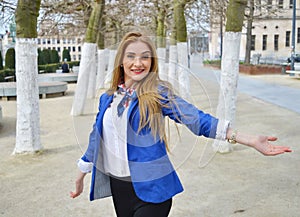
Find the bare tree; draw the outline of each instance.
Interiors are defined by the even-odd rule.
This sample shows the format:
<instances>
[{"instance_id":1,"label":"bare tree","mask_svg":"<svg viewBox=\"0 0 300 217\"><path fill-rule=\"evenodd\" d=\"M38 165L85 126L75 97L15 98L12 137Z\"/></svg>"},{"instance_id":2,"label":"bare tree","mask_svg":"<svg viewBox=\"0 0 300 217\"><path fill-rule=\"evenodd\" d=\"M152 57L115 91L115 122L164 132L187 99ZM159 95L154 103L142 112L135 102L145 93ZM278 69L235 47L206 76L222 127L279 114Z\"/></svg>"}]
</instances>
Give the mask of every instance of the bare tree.
<instances>
[{"instance_id":1,"label":"bare tree","mask_svg":"<svg viewBox=\"0 0 300 217\"><path fill-rule=\"evenodd\" d=\"M160 78L164 80L168 80L168 72L166 66L165 68L166 62L166 47L167 27L166 22L168 10L170 4L171 3L158 0L154 2L156 10L155 16L156 24L156 35L157 53L158 57L159 69Z\"/></svg>"},{"instance_id":2,"label":"bare tree","mask_svg":"<svg viewBox=\"0 0 300 217\"><path fill-rule=\"evenodd\" d=\"M101 0L97 0L94 5L92 13L90 17L88 27L85 36L85 40L82 51L82 57L80 66L79 71L78 79L75 93L71 114L75 116L83 114L84 110L84 106L86 99L88 91L88 87L92 88L94 93L95 86L91 82L95 83L96 77L96 57L97 45L96 43L98 34L99 22L103 13L102 7L103 7ZM91 98L93 93L91 93Z\"/></svg>"},{"instance_id":3,"label":"bare tree","mask_svg":"<svg viewBox=\"0 0 300 217\"><path fill-rule=\"evenodd\" d=\"M14 16L14 14L16 7L16 1L14 0L1 0L0 3L0 13L1 17L0 19L1 23L3 26L8 23L11 19L12 16Z\"/></svg>"},{"instance_id":4,"label":"bare tree","mask_svg":"<svg viewBox=\"0 0 300 217\"><path fill-rule=\"evenodd\" d=\"M178 69L177 67L178 73L179 91L182 97L186 98L187 100L190 96L190 82L189 78L188 61L188 56L187 35L187 31L185 15L185 7L188 1L186 0L175 0L174 3L174 17L176 28L176 34L177 48L178 54L177 59L178 57Z\"/></svg>"},{"instance_id":5,"label":"bare tree","mask_svg":"<svg viewBox=\"0 0 300 217\"><path fill-rule=\"evenodd\" d=\"M243 25L244 17L244 13L247 2L247 0L230 0L227 8L226 15L226 23L224 39L224 49L226 49L222 56L222 67L221 77L219 99L217 110L217 116L221 121L225 120L229 120L233 128L235 123L235 118L237 90L238 79L239 69L239 57L241 34ZM223 152L228 152L232 150L231 145L227 142L218 141L214 141L213 147L216 151Z\"/></svg>"},{"instance_id":6,"label":"bare tree","mask_svg":"<svg viewBox=\"0 0 300 217\"><path fill-rule=\"evenodd\" d=\"M46 26L46 28L39 28L39 35L42 36L48 34L54 34L61 35L59 34L69 35L73 35L84 34L87 27L89 18L92 10L92 0L70 0L66 1L48 0L43 0L41 4L41 13L39 17L39 26L41 27Z\"/></svg>"},{"instance_id":7,"label":"bare tree","mask_svg":"<svg viewBox=\"0 0 300 217\"><path fill-rule=\"evenodd\" d=\"M39 14L40 4L40 0L36 0L32 1L28 0L19 0L16 11L16 32L17 36L16 45L16 69L17 91L17 115L16 138L16 143L14 153L34 152L42 149L40 141L40 129L39 96L39 92L37 78L38 71L37 62L37 44L36 40L37 36L37 18Z\"/></svg>"},{"instance_id":8,"label":"bare tree","mask_svg":"<svg viewBox=\"0 0 300 217\"><path fill-rule=\"evenodd\" d=\"M200 1L195 1L190 3L186 5L185 10L185 15L187 23L187 31L191 33L194 32L208 32L209 30L210 18L209 7L210 3L209 0L198 0Z\"/></svg>"},{"instance_id":9,"label":"bare tree","mask_svg":"<svg viewBox=\"0 0 300 217\"><path fill-rule=\"evenodd\" d=\"M212 0L210 3L210 20L211 34L219 33L220 43L219 53L219 57L221 57L223 52L223 34L224 24L226 21L226 16L225 14L228 3L228 0ZM215 43L217 43L217 41L212 42Z\"/></svg>"}]
</instances>

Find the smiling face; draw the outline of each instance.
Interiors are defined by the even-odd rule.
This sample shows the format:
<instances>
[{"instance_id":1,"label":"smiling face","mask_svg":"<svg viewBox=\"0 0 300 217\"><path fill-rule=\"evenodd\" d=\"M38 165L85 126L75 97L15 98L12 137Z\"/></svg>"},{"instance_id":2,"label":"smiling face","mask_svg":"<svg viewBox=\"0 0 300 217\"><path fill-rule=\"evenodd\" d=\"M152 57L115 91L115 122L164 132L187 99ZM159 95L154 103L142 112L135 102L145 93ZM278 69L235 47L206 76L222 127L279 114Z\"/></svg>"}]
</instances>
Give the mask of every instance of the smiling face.
<instances>
[{"instance_id":1,"label":"smiling face","mask_svg":"<svg viewBox=\"0 0 300 217\"><path fill-rule=\"evenodd\" d=\"M132 86L133 83L140 81L147 76L150 70L152 61L151 56L151 51L149 47L146 43L139 41L135 41L137 42L130 43L125 50L123 60L122 62L124 71L124 77L125 85L128 87Z\"/></svg>"}]
</instances>

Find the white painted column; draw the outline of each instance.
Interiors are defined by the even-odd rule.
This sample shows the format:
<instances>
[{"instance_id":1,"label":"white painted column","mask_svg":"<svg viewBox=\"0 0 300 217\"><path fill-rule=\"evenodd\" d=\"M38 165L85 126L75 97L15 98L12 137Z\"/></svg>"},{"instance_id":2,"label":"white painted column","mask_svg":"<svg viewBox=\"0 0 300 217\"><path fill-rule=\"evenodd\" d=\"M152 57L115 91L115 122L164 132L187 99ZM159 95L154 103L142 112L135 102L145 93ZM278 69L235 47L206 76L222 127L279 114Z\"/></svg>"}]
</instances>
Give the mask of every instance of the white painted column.
<instances>
[{"instance_id":1,"label":"white painted column","mask_svg":"<svg viewBox=\"0 0 300 217\"><path fill-rule=\"evenodd\" d=\"M168 77L168 81L174 86L172 87L176 87L178 83L177 70L177 46L175 45L171 45L169 49L169 64Z\"/></svg>"},{"instance_id":2,"label":"white painted column","mask_svg":"<svg viewBox=\"0 0 300 217\"><path fill-rule=\"evenodd\" d=\"M94 43L84 43L83 45L81 62L80 64L78 77L77 84L74 97L73 104L71 112L71 115L76 116L83 114L84 110L84 105L86 100L87 94L87 90L89 83L89 77L91 69L91 65L96 63L92 60L92 57L95 57L96 48L96 44Z\"/></svg>"},{"instance_id":3,"label":"white painted column","mask_svg":"<svg viewBox=\"0 0 300 217\"><path fill-rule=\"evenodd\" d=\"M166 54L166 48L157 48L158 63L159 73L160 79L167 81L168 79L168 68L165 68Z\"/></svg>"},{"instance_id":4,"label":"white painted column","mask_svg":"<svg viewBox=\"0 0 300 217\"><path fill-rule=\"evenodd\" d=\"M90 66L89 79L87 91L87 97L88 99L92 99L95 98L96 92L96 87L97 69L97 46L95 46L94 50L91 52L90 63L89 62Z\"/></svg>"},{"instance_id":5,"label":"white painted column","mask_svg":"<svg viewBox=\"0 0 300 217\"><path fill-rule=\"evenodd\" d=\"M105 78L105 88L109 88L111 83L112 77L114 66L115 57L117 52L116 50L109 50L109 57L108 64L108 68Z\"/></svg>"},{"instance_id":6,"label":"white painted column","mask_svg":"<svg viewBox=\"0 0 300 217\"><path fill-rule=\"evenodd\" d=\"M40 123L39 100L39 90L37 78L38 74L37 57L37 44L36 39L17 38L15 47L16 53L16 69L17 91L17 112L16 135L16 142L14 152L14 154L30 152L34 152L43 149L40 140Z\"/></svg>"},{"instance_id":7,"label":"white painted column","mask_svg":"<svg viewBox=\"0 0 300 217\"><path fill-rule=\"evenodd\" d=\"M97 51L99 52L98 53L97 58L98 58L97 65L97 75L96 90L103 88L104 88L105 75L106 61L106 54L107 50L105 49L101 49Z\"/></svg>"},{"instance_id":8,"label":"white painted column","mask_svg":"<svg viewBox=\"0 0 300 217\"><path fill-rule=\"evenodd\" d=\"M240 48L241 32L225 32L224 37L223 50L227 52L223 52L221 67L222 68L221 73L220 88L218 105L217 110L217 118L224 120L229 120L233 128L235 124L237 89L239 70L239 54ZM219 152L224 153L232 151L232 145L226 141L219 141L215 140L213 144L214 150Z\"/></svg>"},{"instance_id":9,"label":"white painted column","mask_svg":"<svg viewBox=\"0 0 300 217\"><path fill-rule=\"evenodd\" d=\"M179 90L180 96L187 100L190 99L191 95L190 90L190 80L189 75L190 77L190 71L188 67L188 53L187 42L179 42L181 43L177 43L178 63L178 74L179 86Z\"/></svg>"}]
</instances>

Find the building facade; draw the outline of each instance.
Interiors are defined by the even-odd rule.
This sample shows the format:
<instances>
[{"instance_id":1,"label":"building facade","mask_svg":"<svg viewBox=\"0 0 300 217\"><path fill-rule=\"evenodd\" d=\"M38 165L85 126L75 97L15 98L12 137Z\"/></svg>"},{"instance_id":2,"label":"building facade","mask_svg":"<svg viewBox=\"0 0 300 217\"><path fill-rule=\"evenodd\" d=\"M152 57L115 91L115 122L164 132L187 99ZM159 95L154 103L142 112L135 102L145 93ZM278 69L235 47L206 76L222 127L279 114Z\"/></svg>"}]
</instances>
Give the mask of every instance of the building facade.
<instances>
[{"instance_id":1,"label":"building facade","mask_svg":"<svg viewBox=\"0 0 300 217\"><path fill-rule=\"evenodd\" d=\"M251 45L251 57L258 56L260 57L260 63L275 64L279 64L287 60L287 58L291 56L292 48L292 29L293 7L293 0L257 0L254 12L254 17L252 26ZM225 30L226 29L215 26L211 30L209 41L209 55L211 59L216 59L220 58L222 41L220 36L222 35L221 29ZM295 53L300 53L300 16L296 16L295 41ZM240 59L244 61L246 49L246 29L244 26L242 33L240 49ZM296 1L296 14L299 14L300 10L300 1Z\"/></svg>"},{"instance_id":2,"label":"building facade","mask_svg":"<svg viewBox=\"0 0 300 217\"><path fill-rule=\"evenodd\" d=\"M72 34L66 31L61 32L55 29L51 26L53 22L46 22L41 26L39 26L38 36L37 40L38 46L41 50L46 49L52 49L57 50L62 62L62 53L64 49L68 49L71 57L71 61L80 61L81 57L81 51L83 43L84 34L80 34L76 35L72 33ZM14 17L10 20L9 28L9 32L7 29L5 34L0 36L0 51L2 52L3 60L5 57L6 51L10 48L15 46L16 28ZM51 31L43 31L50 28L53 30Z\"/></svg>"},{"instance_id":3,"label":"building facade","mask_svg":"<svg viewBox=\"0 0 300 217\"><path fill-rule=\"evenodd\" d=\"M81 53L83 41L83 36L71 36L51 35L47 35L45 36L38 36L37 40L38 46L41 50L46 49L51 49L57 50L60 57L60 60L63 61L62 58L62 53L64 49L65 49L69 50L71 58L71 61L80 61L81 59Z\"/></svg>"},{"instance_id":4,"label":"building facade","mask_svg":"<svg viewBox=\"0 0 300 217\"><path fill-rule=\"evenodd\" d=\"M71 31L71 27L69 30L65 29L59 29L56 24L56 23L51 20L43 20L38 27L38 39L37 37L38 48L42 50L44 49L57 50L61 61L63 61L62 56L63 50L67 49L70 53L71 59L71 61L80 61L81 59L81 52L84 38L84 34L75 31Z\"/></svg>"}]
</instances>

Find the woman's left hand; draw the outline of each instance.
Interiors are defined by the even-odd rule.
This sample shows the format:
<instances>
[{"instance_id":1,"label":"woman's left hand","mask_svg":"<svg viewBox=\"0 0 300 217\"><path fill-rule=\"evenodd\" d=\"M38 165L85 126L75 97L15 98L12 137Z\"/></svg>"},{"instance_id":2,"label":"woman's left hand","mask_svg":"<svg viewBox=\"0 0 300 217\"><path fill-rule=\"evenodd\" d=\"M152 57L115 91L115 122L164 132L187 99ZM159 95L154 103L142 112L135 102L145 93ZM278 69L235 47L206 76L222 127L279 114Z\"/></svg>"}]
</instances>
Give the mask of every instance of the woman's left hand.
<instances>
[{"instance_id":1,"label":"woman's left hand","mask_svg":"<svg viewBox=\"0 0 300 217\"><path fill-rule=\"evenodd\" d=\"M291 152L293 151L289 148L291 147L283 146L276 146L269 143L277 140L277 137L269 136L258 136L254 139L252 147L254 148L261 153L266 156L273 156L287 152Z\"/></svg>"}]
</instances>

